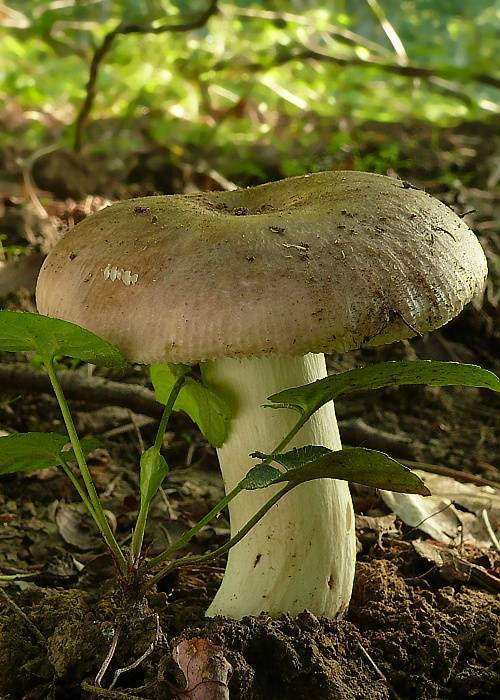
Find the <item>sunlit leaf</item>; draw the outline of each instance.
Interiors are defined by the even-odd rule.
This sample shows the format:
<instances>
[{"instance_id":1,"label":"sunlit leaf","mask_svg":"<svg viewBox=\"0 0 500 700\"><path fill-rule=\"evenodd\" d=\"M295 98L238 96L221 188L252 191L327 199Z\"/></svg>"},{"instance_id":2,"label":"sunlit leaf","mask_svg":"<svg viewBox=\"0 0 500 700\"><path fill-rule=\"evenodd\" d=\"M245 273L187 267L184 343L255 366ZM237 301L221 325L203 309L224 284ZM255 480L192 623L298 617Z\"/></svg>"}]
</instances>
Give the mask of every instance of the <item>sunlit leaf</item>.
<instances>
[{"instance_id":1,"label":"sunlit leaf","mask_svg":"<svg viewBox=\"0 0 500 700\"><path fill-rule=\"evenodd\" d=\"M127 364L120 351L111 344L93 333L75 324L58 319L26 312L17 312L2 310L0 314L0 351L16 352L33 351L38 353L44 358L52 358L57 355L63 355L94 364L117 368L125 368Z\"/></svg>"},{"instance_id":2,"label":"sunlit leaf","mask_svg":"<svg viewBox=\"0 0 500 700\"><path fill-rule=\"evenodd\" d=\"M429 492L419 477L405 466L381 452L362 448L346 448L342 450L333 451L321 446L308 446L272 456L272 460L283 467L284 472L266 464L254 467L239 484L246 490L264 488L270 485L287 482L295 486L301 483L322 478L332 478L350 481L377 488L405 493L415 493L429 496Z\"/></svg>"},{"instance_id":3,"label":"sunlit leaf","mask_svg":"<svg viewBox=\"0 0 500 700\"><path fill-rule=\"evenodd\" d=\"M174 410L183 411L188 414L211 444L216 447L222 445L227 436L231 416L230 409L225 400L212 389L188 376L174 405ZM151 368L151 378L154 388L156 397L159 402L165 404L177 379L192 369L186 365L164 364L153 364Z\"/></svg>"},{"instance_id":4,"label":"sunlit leaf","mask_svg":"<svg viewBox=\"0 0 500 700\"><path fill-rule=\"evenodd\" d=\"M307 385L288 389L273 395L268 398L277 407L293 408L307 415L311 415L327 402L345 394L391 386L408 385L453 386L463 386L487 388L496 391L500 391L500 380L495 374L478 366L458 363L425 360L386 362L335 374Z\"/></svg>"}]
</instances>

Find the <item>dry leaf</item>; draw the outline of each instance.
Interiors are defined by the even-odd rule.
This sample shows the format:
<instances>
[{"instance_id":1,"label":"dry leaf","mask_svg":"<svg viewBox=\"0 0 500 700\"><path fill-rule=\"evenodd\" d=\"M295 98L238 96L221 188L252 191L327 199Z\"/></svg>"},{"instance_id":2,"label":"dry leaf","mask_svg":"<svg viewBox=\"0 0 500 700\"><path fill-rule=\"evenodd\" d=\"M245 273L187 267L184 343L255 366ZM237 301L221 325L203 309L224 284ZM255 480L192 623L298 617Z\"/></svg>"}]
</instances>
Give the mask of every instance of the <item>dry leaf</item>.
<instances>
[{"instance_id":1,"label":"dry leaf","mask_svg":"<svg viewBox=\"0 0 500 700\"><path fill-rule=\"evenodd\" d=\"M83 551L90 550L99 549L100 542L97 529L88 515L83 504L66 504L63 502L58 502L55 514L55 520L60 533L63 539L69 544Z\"/></svg>"},{"instance_id":2,"label":"dry leaf","mask_svg":"<svg viewBox=\"0 0 500 700\"><path fill-rule=\"evenodd\" d=\"M419 471L415 471L433 494L429 498L413 494L402 494L382 490L380 494L386 505L408 525L416 527L429 535L435 540L448 544L470 543L483 548L495 546L498 541L498 530L500 515L500 493L491 487L460 483L452 478ZM455 505L461 506L458 510Z\"/></svg>"},{"instance_id":3,"label":"dry leaf","mask_svg":"<svg viewBox=\"0 0 500 700\"><path fill-rule=\"evenodd\" d=\"M451 583L462 583L471 580L476 584L495 593L500 592L500 579L496 576L494 571L488 571L485 567L466 560L455 550L439 544L434 544L428 541L417 540L411 543L415 551L422 559L433 564L439 571L444 580Z\"/></svg>"},{"instance_id":4,"label":"dry leaf","mask_svg":"<svg viewBox=\"0 0 500 700\"><path fill-rule=\"evenodd\" d=\"M184 674L186 681L186 687L175 696L180 700L229 700L228 682L232 672L232 667L225 658L221 649L205 639L195 637L191 639L182 641L174 650L173 655L174 659Z\"/></svg>"}]
</instances>

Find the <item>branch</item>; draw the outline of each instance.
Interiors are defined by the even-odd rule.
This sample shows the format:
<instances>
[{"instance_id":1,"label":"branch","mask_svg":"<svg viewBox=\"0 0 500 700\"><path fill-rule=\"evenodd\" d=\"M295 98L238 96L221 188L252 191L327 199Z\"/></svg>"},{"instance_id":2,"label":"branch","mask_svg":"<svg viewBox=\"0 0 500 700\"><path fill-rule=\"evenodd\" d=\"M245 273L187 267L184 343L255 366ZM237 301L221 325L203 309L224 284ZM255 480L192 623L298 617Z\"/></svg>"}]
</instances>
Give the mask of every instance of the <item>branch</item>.
<instances>
[{"instance_id":1,"label":"branch","mask_svg":"<svg viewBox=\"0 0 500 700\"><path fill-rule=\"evenodd\" d=\"M225 16L240 16L250 19L261 19L274 21L279 20L294 23L315 30L315 26L311 18L306 15L300 15L288 12L283 12L263 9L239 7L235 5L223 5L219 7ZM371 40L366 37L344 27L332 24L328 24L322 28L321 34L333 37L338 41L356 47L363 47L374 53L391 57L394 53L381 45Z\"/></svg>"},{"instance_id":2,"label":"branch","mask_svg":"<svg viewBox=\"0 0 500 700\"><path fill-rule=\"evenodd\" d=\"M118 406L127 408L137 414L160 420L163 414L164 406L156 401L154 392L140 385L117 382L94 376L88 377L75 371L63 371L57 374L64 393L68 399L109 406ZM415 459L416 455L410 445L403 439L377 431L360 420L341 422L342 439L350 445L361 445L383 450L407 459ZM11 363L9 364L0 364L0 386L3 392L43 393L52 394L52 387L48 376L42 371L33 369L22 363Z\"/></svg>"},{"instance_id":3,"label":"branch","mask_svg":"<svg viewBox=\"0 0 500 700\"><path fill-rule=\"evenodd\" d=\"M169 32L185 32L203 27L212 15L217 12L218 0L210 0L210 4L204 12L193 18L182 23L160 25L156 27L121 23L104 37L102 43L95 50L90 64L88 81L86 87L86 95L75 122L75 133L74 148L77 152L81 150L83 133L95 100L98 75L101 64L106 56L110 51L117 37L121 35L134 34L159 34Z\"/></svg>"},{"instance_id":4,"label":"branch","mask_svg":"<svg viewBox=\"0 0 500 700\"><path fill-rule=\"evenodd\" d=\"M410 77L416 77L424 79L438 78L447 79L459 79L465 82L477 82L495 87L500 89L500 78L484 73L475 73L450 67L427 67L411 65L404 65L387 62L376 58L364 59L357 56L342 56L324 52L317 48L305 48L278 55L273 62L266 64L257 62L239 66L239 70L248 70L253 71L268 70L272 67L280 66L293 61L302 61L312 59L333 63L343 66L356 66L364 68L377 68L384 71Z\"/></svg>"},{"instance_id":5,"label":"branch","mask_svg":"<svg viewBox=\"0 0 500 700\"><path fill-rule=\"evenodd\" d=\"M164 406L157 402L152 391L142 386L116 382L98 377L88 378L74 371L62 371L58 375L63 391L67 398L85 402L129 408L135 413L144 415L157 419L161 418ZM48 376L43 372L31 368L22 363L0 364L0 384L3 392L8 391L28 393L43 393L52 394L52 388Z\"/></svg>"}]
</instances>

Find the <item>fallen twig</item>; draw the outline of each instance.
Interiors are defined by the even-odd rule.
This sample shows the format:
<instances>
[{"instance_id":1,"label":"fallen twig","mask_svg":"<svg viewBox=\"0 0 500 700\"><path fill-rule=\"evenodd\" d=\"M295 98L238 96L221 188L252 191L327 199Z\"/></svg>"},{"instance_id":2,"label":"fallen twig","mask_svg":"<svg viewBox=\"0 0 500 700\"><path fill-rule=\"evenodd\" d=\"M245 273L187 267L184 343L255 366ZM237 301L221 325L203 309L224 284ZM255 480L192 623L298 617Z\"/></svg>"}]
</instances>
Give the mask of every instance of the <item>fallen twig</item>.
<instances>
[{"instance_id":1,"label":"fallen twig","mask_svg":"<svg viewBox=\"0 0 500 700\"><path fill-rule=\"evenodd\" d=\"M386 684L393 700L402 700L401 696L396 692L389 682L385 675L369 654L362 644L358 640L357 644L364 658L375 672L379 678L383 680Z\"/></svg>"},{"instance_id":2,"label":"fallen twig","mask_svg":"<svg viewBox=\"0 0 500 700\"><path fill-rule=\"evenodd\" d=\"M65 395L70 399L111 406L119 406L128 408L134 412L157 419L161 418L163 406L156 401L152 391L142 386L116 382L98 377L86 377L75 371L64 371L59 373L59 378ZM31 368L22 363L12 363L10 364L0 364L0 387L3 392L11 392L22 391L28 393L45 393L52 394L51 384L45 373Z\"/></svg>"},{"instance_id":3,"label":"fallen twig","mask_svg":"<svg viewBox=\"0 0 500 700\"><path fill-rule=\"evenodd\" d=\"M47 645L47 641L43 634L24 612L8 595L3 588L0 587L0 594L9 608L23 621L33 634L38 641L45 647Z\"/></svg>"},{"instance_id":4,"label":"fallen twig","mask_svg":"<svg viewBox=\"0 0 500 700\"><path fill-rule=\"evenodd\" d=\"M160 420L164 407L156 401L153 391L139 385L116 382L98 377L86 377L75 371L63 371L58 374L64 393L69 399L91 403L128 408L135 413ZM356 446L364 446L385 451L401 459L402 463L409 467L454 478L459 481L499 488L497 483L479 476L440 465L426 463L405 458L412 452L412 448L403 438L399 438L373 428L360 419L353 421L341 421L339 424L344 442ZM31 368L22 363L0 364L0 390L7 392L22 391L28 393L52 393L51 383L45 373ZM116 433L108 430L108 437ZM127 429L134 427L132 423Z\"/></svg>"},{"instance_id":5,"label":"fallen twig","mask_svg":"<svg viewBox=\"0 0 500 700\"><path fill-rule=\"evenodd\" d=\"M349 420L339 421L339 427L343 444L344 443L355 446L370 446L370 448L389 453L394 457L412 460L416 460L416 451L408 437L403 435L399 435L376 429L366 423L360 418Z\"/></svg>"},{"instance_id":6,"label":"fallen twig","mask_svg":"<svg viewBox=\"0 0 500 700\"><path fill-rule=\"evenodd\" d=\"M498 489L500 484L484 478L483 477L448 467L406 459L401 459L401 462L412 469L418 469L423 471L453 478L459 481L467 483L473 483L478 485L489 486Z\"/></svg>"}]
</instances>

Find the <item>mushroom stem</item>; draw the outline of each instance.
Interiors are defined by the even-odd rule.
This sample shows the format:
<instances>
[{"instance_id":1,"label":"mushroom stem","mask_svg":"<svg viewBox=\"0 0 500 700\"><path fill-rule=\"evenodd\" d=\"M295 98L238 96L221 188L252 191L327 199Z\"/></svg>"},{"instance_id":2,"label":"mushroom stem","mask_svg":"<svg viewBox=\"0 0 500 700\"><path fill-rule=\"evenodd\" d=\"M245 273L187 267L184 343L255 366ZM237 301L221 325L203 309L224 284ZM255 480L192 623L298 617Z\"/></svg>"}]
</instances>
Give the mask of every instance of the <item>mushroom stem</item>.
<instances>
[{"instance_id":1,"label":"mushroom stem","mask_svg":"<svg viewBox=\"0 0 500 700\"><path fill-rule=\"evenodd\" d=\"M350 599L355 562L355 537L353 509L347 482L323 479L300 485L284 497L229 553L226 571L222 584L207 612L208 616L222 615L237 619L265 611L273 615L284 613L297 614L306 609L316 614L332 618L344 613ZM276 356L245 359L223 359L203 364L204 379L224 394L233 408L233 424L227 440L218 451L226 492L230 492L255 463L248 455L255 450L271 453L296 423L297 414L290 410L274 410L261 408L268 396L289 387L305 384L327 376L324 355L309 354L301 357ZM314 414L295 436L288 447L297 447L313 444L341 450L341 444L333 405L332 401ZM235 535L245 524L281 487L270 487L259 491L243 492L229 504L231 536Z\"/></svg>"}]
</instances>

